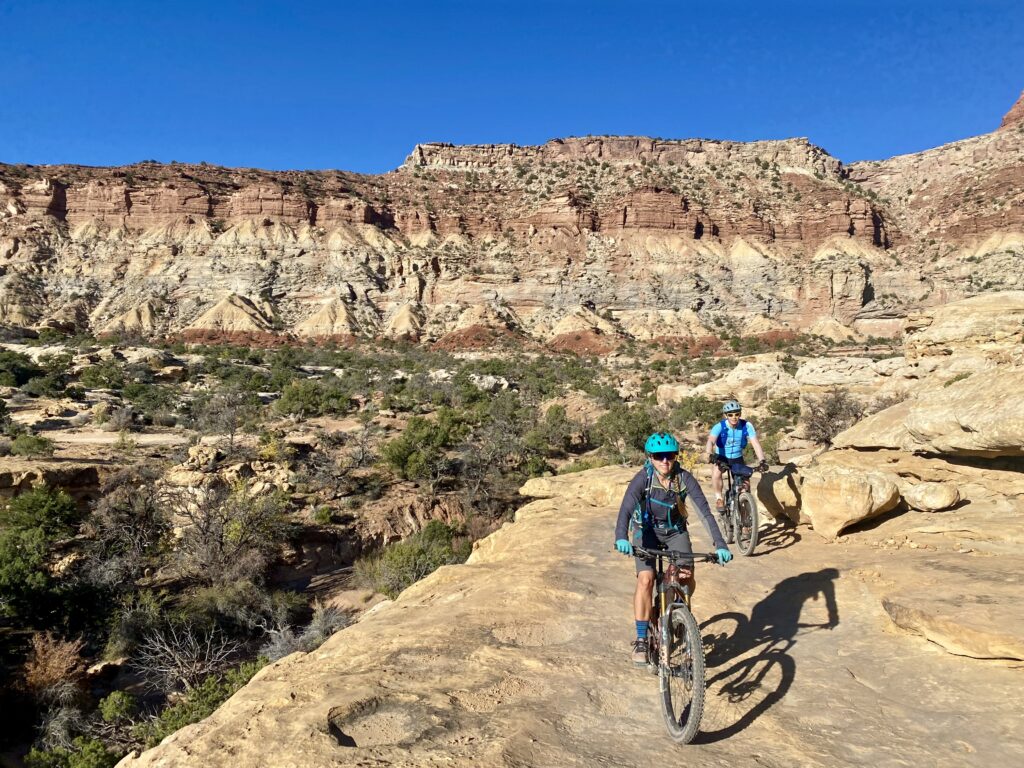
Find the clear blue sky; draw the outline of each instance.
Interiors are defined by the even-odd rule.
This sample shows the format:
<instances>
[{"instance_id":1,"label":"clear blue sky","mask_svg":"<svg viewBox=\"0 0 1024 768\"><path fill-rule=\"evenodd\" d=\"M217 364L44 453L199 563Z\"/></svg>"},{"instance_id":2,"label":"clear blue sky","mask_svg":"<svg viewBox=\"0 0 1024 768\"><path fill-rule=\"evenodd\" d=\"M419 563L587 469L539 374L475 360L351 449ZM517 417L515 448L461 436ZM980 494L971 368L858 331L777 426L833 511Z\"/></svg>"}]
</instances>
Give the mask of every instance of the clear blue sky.
<instances>
[{"instance_id":1,"label":"clear blue sky","mask_svg":"<svg viewBox=\"0 0 1024 768\"><path fill-rule=\"evenodd\" d=\"M993 130L1024 88L1024 3L1019 0L850 0L611 2L605 0L429 2L256 2L0 0L0 162L115 165L149 158L275 169L335 168L376 173L397 167L417 142L533 144L568 135L619 134L744 140L805 136L845 161L885 158Z\"/></svg>"}]
</instances>

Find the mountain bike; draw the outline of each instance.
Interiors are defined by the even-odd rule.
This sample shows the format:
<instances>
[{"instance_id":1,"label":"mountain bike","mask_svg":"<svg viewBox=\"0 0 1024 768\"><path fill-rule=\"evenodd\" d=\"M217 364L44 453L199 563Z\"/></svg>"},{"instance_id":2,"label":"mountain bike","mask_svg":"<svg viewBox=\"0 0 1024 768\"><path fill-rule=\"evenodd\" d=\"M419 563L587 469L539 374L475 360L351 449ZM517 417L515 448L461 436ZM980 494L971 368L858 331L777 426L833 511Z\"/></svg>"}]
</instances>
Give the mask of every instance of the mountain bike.
<instances>
[{"instance_id":1,"label":"mountain bike","mask_svg":"<svg viewBox=\"0 0 1024 768\"><path fill-rule=\"evenodd\" d=\"M702 637L697 623L690 609L690 586L686 583L692 574L691 566L684 564L690 561L719 562L716 554L701 555L634 546L632 551L636 557L656 560L655 577L654 614L648 639L648 666L659 678L662 712L670 738L681 744L689 743L698 731L703 712L705 689L705 669Z\"/></svg>"},{"instance_id":2,"label":"mountain bike","mask_svg":"<svg viewBox=\"0 0 1024 768\"><path fill-rule=\"evenodd\" d=\"M735 477L729 462L719 461L718 465L727 484L725 496L725 508L720 517L722 531L727 543L735 542L741 555L750 556L757 545L759 532L759 519L756 501L750 487L750 475ZM754 469L748 468L752 474Z\"/></svg>"}]
</instances>

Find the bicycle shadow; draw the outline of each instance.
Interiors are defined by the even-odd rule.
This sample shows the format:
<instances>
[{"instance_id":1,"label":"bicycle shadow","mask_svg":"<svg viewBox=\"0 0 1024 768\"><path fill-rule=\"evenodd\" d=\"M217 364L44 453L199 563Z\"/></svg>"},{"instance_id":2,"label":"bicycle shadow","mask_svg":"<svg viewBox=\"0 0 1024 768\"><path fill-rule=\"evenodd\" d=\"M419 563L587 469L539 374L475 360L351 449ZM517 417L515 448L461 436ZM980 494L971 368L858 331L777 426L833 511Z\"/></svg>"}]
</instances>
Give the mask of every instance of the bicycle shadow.
<instances>
[{"instance_id":1,"label":"bicycle shadow","mask_svg":"<svg viewBox=\"0 0 1024 768\"><path fill-rule=\"evenodd\" d=\"M802 537L797 531L797 525L786 519L781 519L766 527L760 532L757 549L750 557L755 558L769 554L775 551L789 548L800 541Z\"/></svg>"},{"instance_id":2,"label":"bicycle shadow","mask_svg":"<svg viewBox=\"0 0 1024 768\"><path fill-rule=\"evenodd\" d=\"M834 582L838 577L838 569L827 568L787 578L777 584L771 593L754 607L749 618L736 612L721 613L703 622L701 629L707 642L706 630L720 623L736 623L733 632L714 634L714 647L706 657L708 694L717 686L716 696L725 696L729 703L746 709L734 722L718 729L700 731L694 743L710 744L726 739L742 731L785 696L796 676L796 664L789 652L796 643L800 630L831 629L839 624ZM824 600L827 620L820 623L801 623L800 618L806 602L818 600L820 595Z\"/></svg>"}]
</instances>

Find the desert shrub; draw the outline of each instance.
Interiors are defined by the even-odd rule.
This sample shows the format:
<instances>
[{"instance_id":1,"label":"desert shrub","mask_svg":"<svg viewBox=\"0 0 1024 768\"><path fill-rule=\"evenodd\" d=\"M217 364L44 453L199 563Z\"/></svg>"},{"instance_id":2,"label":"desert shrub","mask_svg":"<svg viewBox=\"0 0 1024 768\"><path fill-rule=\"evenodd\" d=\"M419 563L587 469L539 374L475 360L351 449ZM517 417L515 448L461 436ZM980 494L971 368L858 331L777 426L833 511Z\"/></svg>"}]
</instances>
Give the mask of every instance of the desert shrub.
<instances>
[{"instance_id":1,"label":"desert shrub","mask_svg":"<svg viewBox=\"0 0 1024 768\"><path fill-rule=\"evenodd\" d=\"M409 586L444 565L464 562L472 549L469 540L459 540L457 529L434 519L422 529L405 540L385 547L381 553L358 560L355 565L355 578L365 586L393 598Z\"/></svg>"},{"instance_id":2,"label":"desert shrub","mask_svg":"<svg viewBox=\"0 0 1024 768\"><path fill-rule=\"evenodd\" d=\"M165 693L181 689L190 690L212 674L221 672L238 653L241 647L239 643L227 637L216 628L198 627L188 624L167 623L147 631L139 643L132 658L132 665L141 675L151 689Z\"/></svg>"},{"instance_id":3,"label":"desert shrub","mask_svg":"<svg viewBox=\"0 0 1024 768\"><path fill-rule=\"evenodd\" d=\"M645 440L655 429L654 419L649 411L644 407L640 406L632 408L619 404L614 406L597 420L593 429L596 440L605 452L621 463L636 461L642 453Z\"/></svg>"},{"instance_id":4,"label":"desert shrub","mask_svg":"<svg viewBox=\"0 0 1024 768\"><path fill-rule=\"evenodd\" d=\"M20 387L21 391L26 393L35 397L62 397L65 393L66 381L64 376L56 374L46 374L42 376L33 377Z\"/></svg>"},{"instance_id":5,"label":"desert shrub","mask_svg":"<svg viewBox=\"0 0 1024 768\"><path fill-rule=\"evenodd\" d=\"M695 426L699 428L710 428L713 424L721 419L721 403L701 395L697 395L683 398L671 408L672 426L683 430L687 430Z\"/></svg>"},{"instance_id":6,"label":"desert shrub","mask_svg":"<svg viewBox=\"0 0 1024 768\"><path fill-rule=\"evenodd\" d=\"M794 424L800 415L800 405L798 399L779 399L770 401L767 407L767 411L770 416L774 416L784 420L787 424Z\"/></svg>"},{"instance_id":7,"label":"desert shrub","mask_svg":"<svg viewBox=\"0 0 1024 768\"><path fill-rule=\"evenodd\" d=\"M67 701L80 691L86 668L82 653L85 643L84 639L64 640L47 631L47 633L34 633L31 640L31 651L22 668L22 678L25 686L37 701L48 703Z\"/></svg>"},{"instance_id":8,"label":"desert shrub","mask_svg":"<svg viewBox=\"0 0 1024 768\"><path fill-rule=\"evenodd\" d=\"M562 466L558 469L557 474L561 475L585 471L591 469L606 466L610 463L608 458L595 456L582 458Z\"/></svg>"},{"instance_id":9,"label":"desert shrub","mask_svg":"<svg viewBox=\"0 0 1024 768\"><path fill-rule=\"evenodd\" d=\"M197 722L208 716L233 694L247 683L266 663L266 659L258 659L251 662L247 662L223 674L210 675L192 689L180 700L163 710L155 719L141 723L136 727L134 736L148 747L155 746L172 733L187 725Z\"/></svg>"},{"instance_id":10,"label":"desert shrub","mask_svg":"<svg viewBox=\"0 0 1024 768\"><path fill-rule=\"evenodd\" d=\"M12 442L10 438L4 437L0 437L0 457L11 455L12 447Z\"/></svg>"},{"instance_id":11,"label":"desert shrub","mask_svg":"<svg viewBox=\"0 0 1024 768\"><path fill-rule=\"evenodd\" d=\"M65 492L38 488L15 497L0 512L0 615L39 616L51 607L52 577L46 567L52 547L57 540L71 536L80 517L74 502Z\"/></svg>"},{"instance_id":12,"label":"desert shrub","mask_svg":"<svg viewBox=\"0 0 1024 768\"><path fill-rule=\"evenodd\" d=\"M351 393L337 378L328 377L323 379L311 379L293 380L285 386L280 397L274 404L275 410L282 414L295 416L301 419L315 416L345 414L352 406Z\"/></svg>"},{"instance_id":13,"label":"desert shrub","mask_svg":"<svg viewBox=\"0 0 1024 768\"><path fill-rule=\"evenodd\" d=\"M313 615L309 624L299 632L288 626L270 631L270 638L260 651L260 655L270 661L274 661L296 652L310 652L316 649L334 633L349 623L349 617L338 609L324 604L317 601L314 605Z\"/></svg>"},{"instance_id":14,"label":"desert shrub","mask_svg":"<svg viewBox=\"0 0 1024 768\"><path fill-rule=\"evenodd\" d=\"M0 349L0 386L7 386L20 387L27 383L32 378L44 375L44 369L35 363L31 358L24 354Z\"/></svg>"},{"instance_id":15,"label":"desert shrub","mask_svg":"<svg viewBox=\"0 0 1024 768\"><path fill-rule=\"evenodd\" d=\"M173 412L178 398L177 392L171 387L134 381L125 385L122 392L123 397L128 401L139 411L154 421L158 414L165 414Z\"/></svg>"},{"instance_id":16,"label":"desert shrub","mask_svg":"<svg viewBox=\"0 0 1024 768\"><path fill-rule=\"evenodd\" d=\"M124 407L116 407L109 409L101 425L101 430L109 432L122 432L134 428L134 412L131 406Z\"/></svg>"},{"instance_id":17,"label":"desert shrub","mask_svg":"<svg viewBox=\"0 0 1024 768\"><path fill-rule=\"evenodd\" d=\"M864 410L862 405L844 390L834 389L819 397L808 397L801 415L808 438L819 444L830 444L836 435L853 425L862 417Z\"/></svg>"},{"instance_id":18,"label":"desert shrub","mask_svg":"<svg viewBox=\"0 0 1024 768\"><path fill-rule=\"evenodd\" d=\"M943 387L948 387L958 382L966 379L970 377L973 372L969 371L964 371L957 374L949 379L943 383Z\"/></svg>"},{"instance_id":19,"label":"desert shrub","mask_svg":"<svg viewBox=\"0 0 1024 768\"><path fill-rule=\"evenodd\" d=\"M228 438L228 452L233 452L236 435L239 431L256 428L262 404L255 393L236 389L226 389L198 399L192 405L193 419L196 427L204 434L222 435Z\"/></svg>"},{"instance_id":20,"label":"desert shrub","mask_svg":"<svg viewBox=\"0 0 1024 768\"><path fill-rule=\"evenodd\" d=\"M131 589L146 567L157 563L159 557L167 547L171 529L170 521L164 507L165 498L157 483L158 473L155 469L132 469L115 474L104 484L103 493L86 525L90 538L85 550L86 556L85 575L95 584L114 589Z\"/></svg>"},{"instance_id":21,"label":"desert shrub","mask_svg":"<svg viewBox=\"0 0 1024 768\"><path fill-rule=\"evenodd\" d=\"M177 555L183 573L207 584L228 584L239 580L259 578L278 549L286 532L284 516L288 498L282 494L253 496L245 484L228 488L220 486L203 490L194 494L186 488L169 498L169 511L182 523Z\"/></svg>"},{"instance_id":22,"label":"desert shrub","mask_svg":"<svg viewBox=\"0 0 1024 768\"><path fill-rule=\"evenodd\" d=\"M386 443L381 450L381 458L403 479L418 481L429 481L433 486L444 473L448 465L446 449L454 445L466 433L467 425L457 412L447 407L441 407L436 414L436 419L432 421L422 417L412 417L400 436Z\"/></svg>"},{"instance_id":23,"label":"desert shrub","mask_svg":"<svg viewBox=\"0 0 1024 768\"><path fill-rule=\"evenodd\" d=\"M79 376L79 382L82 386L92 389L121 389L125 384L125 370L123 365L114 359L110 359L84 369Z\"/></svg>"},{"instance_id":24,"label":"desert shrub","mask_svg":"<svg viewBox=\"0 0 1024 768\"><path fill-rule=\"evenodd\" d=\"M55 450L55 446L54 441L42 436L27 434L20 434L11 443L11 454L16 456L35 457L47 457L52 456Z\"/></svg>"},{"instance_id":25,"label":"desert shrub","mask_svg":"<svg viewBox=\"0 0 1024 768\"><path fill-rule=\"evenodd\" d=\"M25 758L25 768L113 768L119 760L121 756L108 750L101 740L78 735L68 747L58 747L48 750L32 749Z\"/></svg>"}]
</instances>

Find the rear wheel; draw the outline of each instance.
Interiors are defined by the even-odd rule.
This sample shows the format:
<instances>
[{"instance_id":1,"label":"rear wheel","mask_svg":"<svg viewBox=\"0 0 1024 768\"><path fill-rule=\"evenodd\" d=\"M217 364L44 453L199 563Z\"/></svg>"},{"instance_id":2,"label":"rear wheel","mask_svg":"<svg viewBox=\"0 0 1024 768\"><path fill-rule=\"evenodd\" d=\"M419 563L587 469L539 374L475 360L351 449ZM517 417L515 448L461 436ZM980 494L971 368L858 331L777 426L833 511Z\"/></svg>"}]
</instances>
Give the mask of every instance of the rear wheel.
<instances>
[{"instance_id":1,"label":"rear wheel","mask_svg":"<svg viewBox=\"0 0 1024 768\"><path fill-rule=\"evenodd\" d=\"M662 650L659 666L660 685L662 696L662 710L667 728L672 740L684 744L691 742L698 731L703 712L705 689L705 674L703 646L699 628L691 612L683 604L676 604L662 622L661 642Z\"/></svg>"},{"instance_id":2,"label":"rear wheel","mask_svg":"<svg viewBox=\"0 0 1024 768\"><path fill-rule=\"evenodd\" d=\"M758 526L759 522L756 501L751 493L746 491L739 494L735 508L735 514L733 520L737 546L742 555L747 556L752 555L758 540Z\"/></svg>"}]
</instances>

